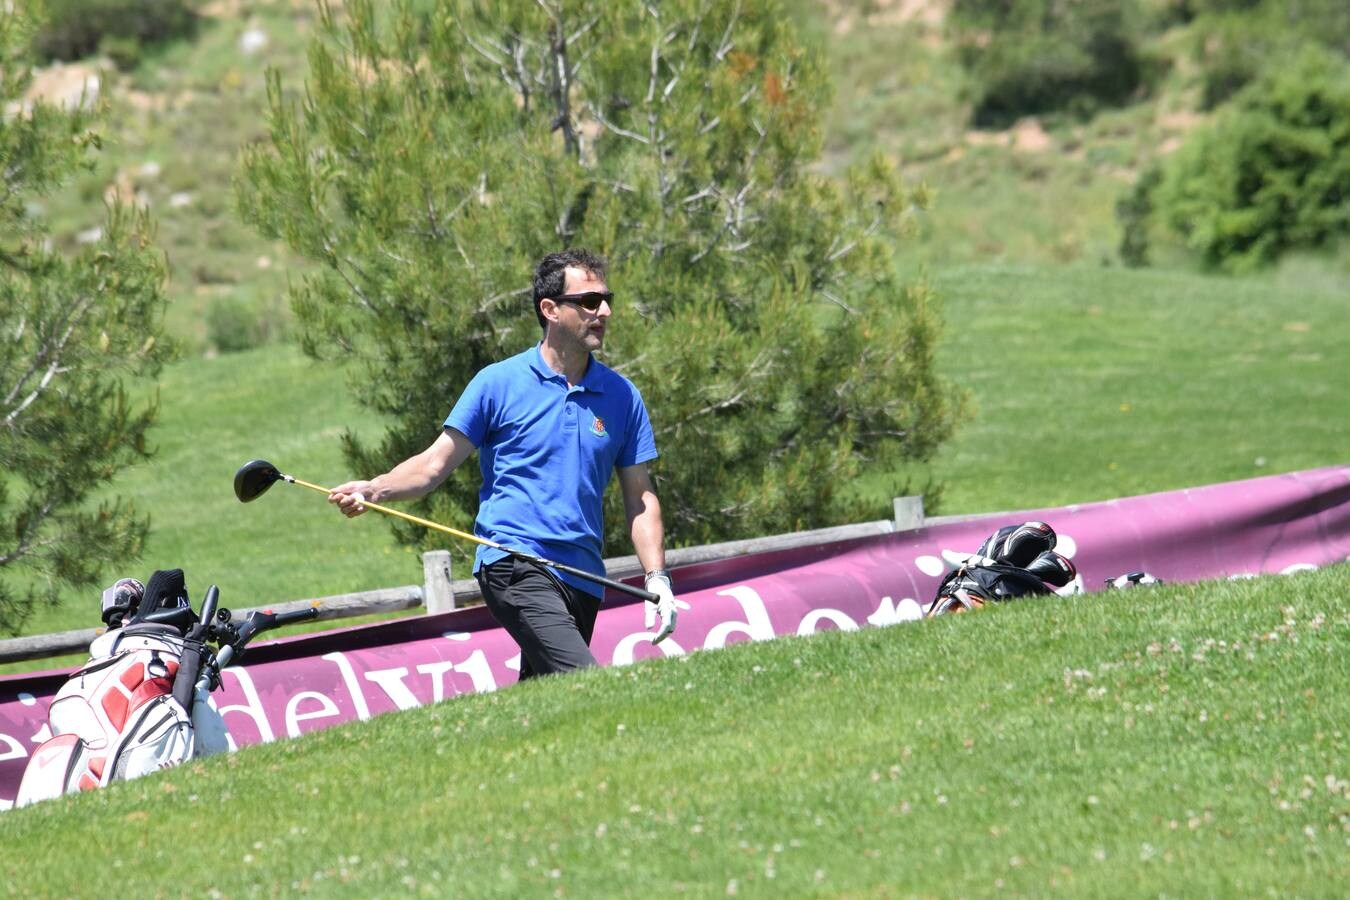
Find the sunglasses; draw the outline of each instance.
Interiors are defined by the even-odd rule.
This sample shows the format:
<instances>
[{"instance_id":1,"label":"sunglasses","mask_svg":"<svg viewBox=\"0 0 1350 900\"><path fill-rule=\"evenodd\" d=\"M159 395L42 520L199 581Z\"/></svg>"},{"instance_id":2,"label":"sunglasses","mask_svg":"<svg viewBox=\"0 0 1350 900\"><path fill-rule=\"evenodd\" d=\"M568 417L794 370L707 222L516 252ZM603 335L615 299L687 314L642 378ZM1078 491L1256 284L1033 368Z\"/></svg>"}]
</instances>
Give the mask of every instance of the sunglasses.
<instances>
[{"instance_id":1,"label":"sunglasses","mask_svg":"<svg viewBox=\"0 0 1350 900\"><path fill-rule=\"evenodd\" d=\"M612 307L614 296L613 292L607 291L592 291L582 293L561 295L551 298L557 303L569 302L574 303L586 310L593 312L598 310L603 303L609 303Z\"/></svg>"}]
</instances>

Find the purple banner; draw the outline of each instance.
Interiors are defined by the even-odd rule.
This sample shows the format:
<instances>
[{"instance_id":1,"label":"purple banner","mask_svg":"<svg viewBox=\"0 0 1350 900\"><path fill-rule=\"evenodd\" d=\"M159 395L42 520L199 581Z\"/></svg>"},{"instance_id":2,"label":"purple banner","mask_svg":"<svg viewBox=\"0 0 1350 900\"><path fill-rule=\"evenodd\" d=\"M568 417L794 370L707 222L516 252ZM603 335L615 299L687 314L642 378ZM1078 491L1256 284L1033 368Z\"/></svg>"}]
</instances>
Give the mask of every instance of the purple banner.
<instances>
[{"instance_id":1,"label":"purple banner","mask_svg":"<svg viewBox=\"0 0 1350 900\"><path fill-rule=\"evenodd\" d=\"M997 526L1031 520L1047 521L1059 535L1058 551L1074 560L1087 591L1122 573L1143 569L1169 582L1301 571L1350 560L1350 465L1110 501L989 516L918 529L684 567L674 571L681 605L676 634L652 648L640 601L611 593L597 621L592 648L601 663L618 665L663 654L670 656L780 635L887 625L917 619L956 555L972 553ZM281 640L249 648L244 665L227 669L214 699L236 746L294 736L343 722L515 683L519 666L518 648L482 607ZM68 674L68 670L0 678L0 810L10 806L29 754L47 736L46 707Z\"/></svg>"}]
</instances>

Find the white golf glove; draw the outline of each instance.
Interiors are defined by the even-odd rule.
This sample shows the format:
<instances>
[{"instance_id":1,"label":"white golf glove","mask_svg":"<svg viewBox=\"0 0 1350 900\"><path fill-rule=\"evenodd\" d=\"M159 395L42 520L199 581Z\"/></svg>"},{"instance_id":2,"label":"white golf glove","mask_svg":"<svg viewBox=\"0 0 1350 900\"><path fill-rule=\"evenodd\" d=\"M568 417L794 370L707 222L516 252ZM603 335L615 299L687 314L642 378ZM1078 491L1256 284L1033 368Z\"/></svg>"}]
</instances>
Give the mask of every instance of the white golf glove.
<instances>
[{"instance_id":1,"label":"white golf glove","mask_svg":"<svg viewBox=\"0 0 1350 900\"><path fill-rule=\"evenodd\" d=\"M646 574L645 589L658 596L655 602L647 601L645 605L645 627L650 631L656 626L659 617L660 629L652 641L653 645L658 644L675 630L677 614L676 603L669 574L663 569Z\"/></svg>"}]
</instances>

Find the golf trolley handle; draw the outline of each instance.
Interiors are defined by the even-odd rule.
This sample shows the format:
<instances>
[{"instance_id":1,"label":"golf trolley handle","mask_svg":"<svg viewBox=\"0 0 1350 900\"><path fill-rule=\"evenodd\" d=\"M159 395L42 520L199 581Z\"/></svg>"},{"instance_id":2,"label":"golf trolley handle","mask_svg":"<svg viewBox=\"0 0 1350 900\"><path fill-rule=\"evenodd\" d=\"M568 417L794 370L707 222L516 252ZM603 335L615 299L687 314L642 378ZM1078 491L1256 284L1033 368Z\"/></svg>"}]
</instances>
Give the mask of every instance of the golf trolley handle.
<instances>
[{"instance_id":1,"label":"golf trolley handle","mask_svg":"<svg viewBox=\"0 0 1350 900\"><path fill-rule=\"evenodd\" d=\"M261 632L296 623L312 620L317 617L319 611L316 606L304 609L282 613L274 613L269 610L262 610L251 613L239 627L235 640L222 645L216 653L214 670L218 672L228 666L232 660L242 652L245 645ZM209 688L212 674L206 673L197 680L197 687Z\"/></svg>"},{"instance_id":2,"label":"golf trolley handle","mask_svg":"<svg viewBox=\"0 0 1350 900\"><path fill-rule=\"evenodd\" d=\"M239 639L235 643L240 649L259 633L276 628L311 620L317 617L319 611L316 605L308 608L287 612L275 613L268 609L255 611L244 620L239 629Z\"/></svg>"}]
</instances>

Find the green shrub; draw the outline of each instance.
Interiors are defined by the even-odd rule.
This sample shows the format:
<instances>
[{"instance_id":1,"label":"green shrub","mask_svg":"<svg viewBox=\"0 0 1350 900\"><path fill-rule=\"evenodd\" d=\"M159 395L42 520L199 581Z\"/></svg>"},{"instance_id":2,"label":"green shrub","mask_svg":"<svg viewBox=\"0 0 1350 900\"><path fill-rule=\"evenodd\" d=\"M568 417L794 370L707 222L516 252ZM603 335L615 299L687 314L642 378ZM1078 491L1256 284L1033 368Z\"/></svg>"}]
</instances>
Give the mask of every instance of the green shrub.
<instances>
[{"instance_id":1,"label":"green shrub","mask_svg":"<svg viewBox=\"0 0 1350 900\"><path fill-rule=\"evenodd\" d=\"M1188 41L1189 51L1198 69L1202 106L1213 110L1262 74L1273 60L1282 60L1295 53L1305 44L1312 43L1343 54L1350 50L1350 6L1342 0L1191 0L1186 4L1191 16Z\"/></svg>"},{"instance_id":2,"label":"green shrub","mask_svg":"<svg viewBox=\"0 0 1350 900\"><path fill-rule=\"evenodd\" d=\"M1150 240L1149 230L1152 219L1154 202L1153 194L1162 178L1161 168L1150 166L1138 178L1135 183L1116 203L1115 212L1122 234L1119 249L1120 259L1128 266L1137 267L1147 265Z\"/></svg>"},{"instance_id":3,"label":"green shrub","mask_svg":"<svg viewBox=\"0 0 1350 900\"><path fill-rule=\"evenodd\" d=\"M142 54L142 46L140 40L133 35L125 36L112 35L104 38L99 45L100 54L108 57L118 70L126 72L136 68L140 61Z\"/></svg>"},{"instance_id":4,"label":"green shrub","mask_svg":"<svg viewBox=\"0 0 1350 900\"><path fill-rule=\"evenodd\" d=\"M224 295L212 299L207 309L207 339L219 353L241 352L263 346L282 337L285 329L278 302L269 303L253 298L234 295Z\"/></svg>"},{"instance_id":5,"label":"green shrub","mask_svg":"<svg viewBox=\"0 0 1350 900\"><path fill-rule=\"evenodd\" d=\"M1259 75L1266 54L1270 52L1269 40L1273 36L1251 26L1250 20L1239 17L1231 17L1208 27L1198 28L1194 35L1195 53L1200 72L1201 106L1208 111L1230 99Z\"/></svg>"},{"instance_id":6,"label":"green shrub","mask_svg":"<svg viewBox=\"0 0 1350 900\"><path fill-rule=\"evenodd\" d=\"M1022 115L1055 112L1085 115L1104 105L1119 105L1134 96L1145 84L1149 68L1142 50L1142 20L1136 0L956 0L949 21L960 59L972 79L974 96L973 121L980 127L1004 126Z\"/></svg>"},{"instance_id":7,"label":"green shrub","mask_svg":"<svg viewBox=\"0 0 1350 900\"><path fill-rule=\"evenodd\" d=\"M1239 93L1210 127L1196 132L1167 165L1153 202L1164 223L1181 235L1208 265L1235 271L1247 270L1271 260L1290 247L1313 247L1350 230L1350 66L1341 56L1310 46L1283 64L1268 66L1268 73Z\"/></svg>"},{"instance_id":8,"label":"green shrub","mask_svg":"<svg viewBox=\"0 0 1350 900\"><path fill-rule=\"evenodd\" d=\"M98 52L108 53L119 68L127 69L135 66L144 47L169 40L194 35L198 20L196 0L45 0L46 22L36 37L35 48L40 57L49 60L71 60L86 57Z\"/></svg>"}]
</instances>

